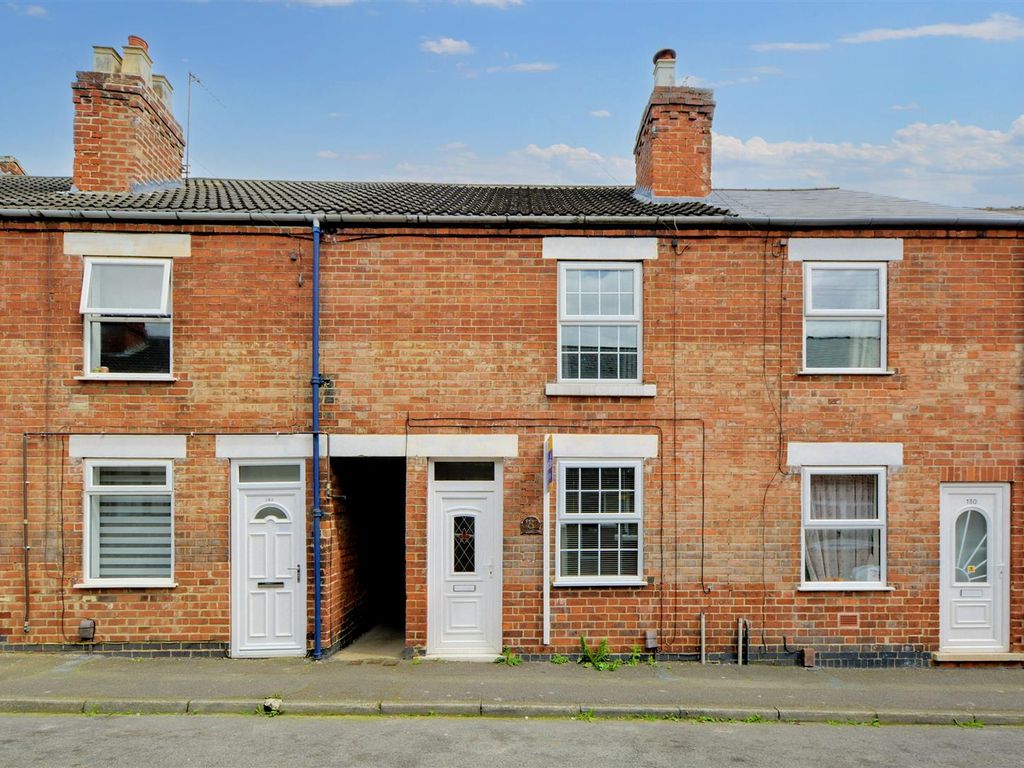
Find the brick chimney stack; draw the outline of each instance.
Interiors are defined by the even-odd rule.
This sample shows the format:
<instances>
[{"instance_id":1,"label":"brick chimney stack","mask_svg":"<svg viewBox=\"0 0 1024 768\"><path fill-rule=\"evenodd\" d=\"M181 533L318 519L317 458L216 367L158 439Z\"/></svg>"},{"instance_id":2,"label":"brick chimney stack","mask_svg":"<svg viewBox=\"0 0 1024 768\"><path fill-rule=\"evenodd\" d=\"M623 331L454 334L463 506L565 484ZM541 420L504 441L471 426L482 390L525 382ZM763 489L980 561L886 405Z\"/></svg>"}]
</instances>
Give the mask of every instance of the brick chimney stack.
<instances>
[{"instance_id":1,"label":"brick chimney stack","mask_svg":"<svg viewBox=\"0 0 1024 768\"><path fill-rule=\"evenodd\" d=\"M17 159L12 156L0 156L0 175L26 175L24 170Z\"/></svg>"},{"instance_id":2,"label":"brick chimney stack","mask_svg":"<svg viewBox=\"0 0 1024 768\"><path fill-rule=\"evenodd\" d=\"M704 198L711 192L711 163L712 123L715 104L711 90L675 85L676 53L670 49L663 49L654 56L654 87L639 128L634 151L636 163L636 191L654 198Z\"/></svg>"},{"instance_id":3,"label":"brick chimney stack","mask_svg":"<svg viewBox=\"0 0 1024 768\"><path fill-rule=\"evenodd\" d=\"M128 192L147 187L181 183L184 137L180 126L173 116L171 100L172 88L165 77L154 74L146 40L130 35L122 54L112 47L94 46L93 71L80 71L71 87L75 107L73 184L77 190L99 192Z\"/></svg>"}]
</instances>

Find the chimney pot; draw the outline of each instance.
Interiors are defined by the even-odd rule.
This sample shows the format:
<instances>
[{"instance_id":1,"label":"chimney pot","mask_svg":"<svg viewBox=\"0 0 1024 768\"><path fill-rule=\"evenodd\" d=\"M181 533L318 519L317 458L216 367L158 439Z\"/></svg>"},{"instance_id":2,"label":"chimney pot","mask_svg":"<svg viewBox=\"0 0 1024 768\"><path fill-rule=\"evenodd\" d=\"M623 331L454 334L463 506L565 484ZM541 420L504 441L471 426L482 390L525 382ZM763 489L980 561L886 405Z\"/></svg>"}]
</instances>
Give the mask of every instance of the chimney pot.
<instances>
[{"instance_id":1,"label":"chimney pot","mask_svg":"<svg viewBox=\"0 0 1024 768\"><path fill-rule=\"evenodd\" d=\"M138 36L133 35L129 35L128 40L128 46L137 47L141 48L148 53L148 45L147 41L142 38Z\"/></svg>"},{"instance_id":2,"label":"chimney pot","mask_svg":"<svg viewBox=\"0 0 1024 768\"><path fill-rule=\"evenodd\" d=\"M659 51L653 57L654 69L655 87L675 87L676 55L674 50L665 48Z\"/></svg>"},{"instance_id":3,"label":"chimney pot","mask_svg":"<svg viewBox=\"0 0 1024 768\"><path fill-rule=\"evenodd\" d=\"M155 74L152 77L152 86L154 91L169 111L172 110L172 100L173 88L165 75Z\"/></svg>"},{"instance_id":4,"label":"chimney pot","mask_svg":"<svg viewBox=\"0 0 1024 768\"><path fill-rule=\"evenodd\" d=\"M123 49L123 59L120 72L125 75L132 75L142 78L147 85L151 85L152 79L152 66L153 62L148 53L146 47L128 44ZM140 38L129 38L131 40ZM145 44L144 40L140 41Z\"/></svg>"},{"instance_id":5,"label":"chimney pot","mask_svg":"<svg viewBox=\"0 0 1024 768\"><path fill-rule=\"evenodd\" d=\"M92 71L110 74L117 74L121 72L122 58L115 48L104 46L93 46L93 66Z\"/></svg>"}]
</instances>

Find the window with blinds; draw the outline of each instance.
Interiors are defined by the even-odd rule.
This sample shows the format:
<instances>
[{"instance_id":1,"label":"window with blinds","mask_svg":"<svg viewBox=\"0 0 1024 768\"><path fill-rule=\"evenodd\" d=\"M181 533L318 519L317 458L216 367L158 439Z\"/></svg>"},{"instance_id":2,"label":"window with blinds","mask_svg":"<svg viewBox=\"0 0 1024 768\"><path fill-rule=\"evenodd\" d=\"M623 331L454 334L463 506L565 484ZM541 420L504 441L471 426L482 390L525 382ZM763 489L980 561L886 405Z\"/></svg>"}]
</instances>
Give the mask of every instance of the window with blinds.
<instances>
[{"instance_id":1,"label":"window with blinds","mask_svg":"<svg viewBox=\"0 0 1024 768\"><path fill-rule=\"evenodd\" d=\"M623 462L565 462L560 465L558 524L556 533L557 559L556 583L560 585L588 584L631 585L642 582L642 467L639 461Z\"/></svg>"},{"instance_id":2,"label":"window with blinds","mask_svg":"<svg viewBox=\"0 0 1024 768\"><path fill-rule=\"evenodd\" d=\"M88 462L86 470L86 514L87 536L86 579L138 582L170 579L173 574L173 523L172 470L170 461L141 462Z\"/></svg>"}]
</instances>

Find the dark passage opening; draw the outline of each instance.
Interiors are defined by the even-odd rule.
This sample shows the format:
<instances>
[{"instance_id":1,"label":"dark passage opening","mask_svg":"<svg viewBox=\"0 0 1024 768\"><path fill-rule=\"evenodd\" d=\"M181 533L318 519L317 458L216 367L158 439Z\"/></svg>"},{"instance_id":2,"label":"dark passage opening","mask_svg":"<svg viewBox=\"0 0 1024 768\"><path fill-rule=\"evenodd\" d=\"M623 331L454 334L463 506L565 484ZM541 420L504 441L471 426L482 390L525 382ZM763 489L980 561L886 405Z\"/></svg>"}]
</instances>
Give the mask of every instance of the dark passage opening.
<instances>
[{"instance_id":1,"label":"dark passage opening","mask_svg":"<svg viewBox=\"0 0 1024 768\"><path fill-rule=\"evenodd\" d=\"M331 463L338 527L340 627L339 642L345 647L364 635L379 649L389 648L401 638L398 653L404 643L406 587L405 542L405 495L406 463L403 457L333 459Z\"/></svg>"}]
</instances>

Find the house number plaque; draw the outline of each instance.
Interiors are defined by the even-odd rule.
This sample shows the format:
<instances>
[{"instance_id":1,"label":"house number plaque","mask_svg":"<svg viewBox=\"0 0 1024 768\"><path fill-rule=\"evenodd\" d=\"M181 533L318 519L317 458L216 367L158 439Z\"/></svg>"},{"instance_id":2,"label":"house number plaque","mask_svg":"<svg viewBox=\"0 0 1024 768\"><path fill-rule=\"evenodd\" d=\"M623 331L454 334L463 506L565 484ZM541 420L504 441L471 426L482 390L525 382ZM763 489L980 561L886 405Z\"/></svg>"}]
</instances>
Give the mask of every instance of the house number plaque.
<instances>
[{"instance_id":1,"label":"house number plaque","mask_svg":"<svg viewBox=\"0 0 1024 768\"><path fill-rule=\"evenodd\" d=\"M541 535L541 524L539 519L534 516L526 516L521 522L520 531L521 535Z\"/></svg>"}]
</instances>

